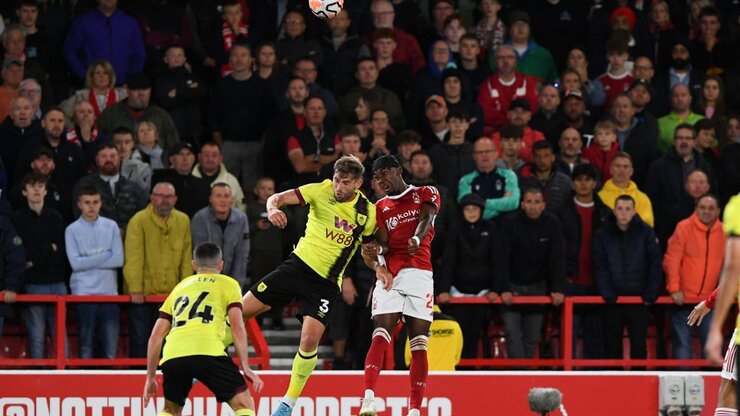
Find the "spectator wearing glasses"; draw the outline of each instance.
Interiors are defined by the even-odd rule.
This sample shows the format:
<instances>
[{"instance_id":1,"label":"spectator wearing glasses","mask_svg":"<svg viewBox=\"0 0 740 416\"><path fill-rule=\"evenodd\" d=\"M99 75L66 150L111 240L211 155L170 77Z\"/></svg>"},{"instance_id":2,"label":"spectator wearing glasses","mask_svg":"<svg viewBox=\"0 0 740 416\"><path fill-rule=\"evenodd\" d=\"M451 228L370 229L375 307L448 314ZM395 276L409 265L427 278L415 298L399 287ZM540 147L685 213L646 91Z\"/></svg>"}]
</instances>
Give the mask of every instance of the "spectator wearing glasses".
<instances>
[{"instance_id":1,"label":"spectator wearing glasses","mask_svg":"<svg viewBox=\"0 0 740 416\"><path fill-rule=\"evenodd\" d=\"M514 211L518 208L520 193L516 174L512 170L496 168L496 163L498 152L492 140L487 137L481 137L475 142L473 150L473 158L476 166L476 170L462 177L459 182L457 198L459 202L466 194L475 193L486 201L483 214L483 218L487 220L498 217L503 213Z\"/></svg>"},{"instance_id":2,"label":"spectator wearing glasses","mask_svg":"<svg viewBox=\"0 0 740 416\"><path fill-rule=\"evenodd\" d=\"M155 184L150 197L150 204L132 218L126 233L124 246L125 260L123 271L124 283L124 293L131 295L132 305L128 307L130 354L131 358L142 358L146 356L148 335L158 317L158 305L154 303L144 303L146 295L168 295L182 279L192 274L192 246L190 224L188 216L174 208L177 198L174 186L165 182Z\"/></svg>"}]
</instances>

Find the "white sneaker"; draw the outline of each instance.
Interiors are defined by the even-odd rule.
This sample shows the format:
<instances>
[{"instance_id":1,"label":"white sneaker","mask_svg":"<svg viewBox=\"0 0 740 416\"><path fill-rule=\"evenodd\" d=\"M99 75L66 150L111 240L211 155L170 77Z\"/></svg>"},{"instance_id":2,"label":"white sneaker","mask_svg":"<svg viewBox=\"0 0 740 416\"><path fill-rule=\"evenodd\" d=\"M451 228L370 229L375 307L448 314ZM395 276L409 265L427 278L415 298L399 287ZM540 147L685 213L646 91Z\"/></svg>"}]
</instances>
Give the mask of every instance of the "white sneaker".
<instances>
[{"instance_id":1,"label":"white sneaker","mask_svg":"<svg viewBox=\"0 0 740 416\"><path fill-rule=\"evenodd\" d=\"M416 409L411 409L407 415L408 416L421 416L420 410Z\"/></svg>"},{"instance_id":2,"label":"white sneaker","mask_svg":"<svg viewBox=\"0 0 740 416\"><path fill-rule=\"evenodd\" d=\"M373 398L362 398L362 405L358 416L377 416L377 411L375 407Z\"/></svg>"}]
</instances>

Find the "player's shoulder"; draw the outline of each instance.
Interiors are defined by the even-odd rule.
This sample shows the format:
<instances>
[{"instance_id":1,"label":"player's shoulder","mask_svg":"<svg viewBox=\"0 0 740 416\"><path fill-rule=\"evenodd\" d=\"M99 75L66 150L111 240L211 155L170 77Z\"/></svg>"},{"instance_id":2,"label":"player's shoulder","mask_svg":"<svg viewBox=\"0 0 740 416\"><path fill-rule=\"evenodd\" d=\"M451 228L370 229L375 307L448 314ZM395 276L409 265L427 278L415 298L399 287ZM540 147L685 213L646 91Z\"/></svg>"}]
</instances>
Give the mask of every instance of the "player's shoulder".
<instances>
[{"instance_id":1,"label":"player's shoulder","mask_svg":"<svg viewBox=\"0 0 740 416\"><path fill-rule=\"evenodd\" d=\"M332 184L331 180L327 179L325 181L319 182L302 185L294 189L304 196L320 195L322 193L329 193L333 194L332 188Z\"/></svg>"},{"instance_id":2,"label":"player's shoulder","mask_svg":"<svg viewBox=\"0 0 740 416\"><path fill-rule=\"evenodd\" d=\"M731 198L725 208L724 212L723 223L726 234L730 236L740 236L740 193Z\"/></svg>"}]
</instances>

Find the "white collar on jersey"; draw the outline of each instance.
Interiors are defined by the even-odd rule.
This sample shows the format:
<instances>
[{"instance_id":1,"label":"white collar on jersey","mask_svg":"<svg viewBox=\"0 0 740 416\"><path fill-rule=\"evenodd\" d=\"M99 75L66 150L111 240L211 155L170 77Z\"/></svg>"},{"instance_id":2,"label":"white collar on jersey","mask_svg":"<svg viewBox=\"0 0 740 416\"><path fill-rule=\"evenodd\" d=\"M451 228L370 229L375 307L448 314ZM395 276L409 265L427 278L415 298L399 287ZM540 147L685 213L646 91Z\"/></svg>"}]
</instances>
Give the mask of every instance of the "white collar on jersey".
<instances>
[{"instance_id":1,"label":"white collar on jersey","mask_svg":"<svg viewBox=\"0 0 740 416\"><path fill-rule=\"evenodd\" d=\"M408 186L404 191L397 195L391 196L392 195L388 195L384 198L393 199L398 199L404 196L410 191L413 190L419 189L419 188L413 185L408 185Z\"/></svg>"}]
</instances>

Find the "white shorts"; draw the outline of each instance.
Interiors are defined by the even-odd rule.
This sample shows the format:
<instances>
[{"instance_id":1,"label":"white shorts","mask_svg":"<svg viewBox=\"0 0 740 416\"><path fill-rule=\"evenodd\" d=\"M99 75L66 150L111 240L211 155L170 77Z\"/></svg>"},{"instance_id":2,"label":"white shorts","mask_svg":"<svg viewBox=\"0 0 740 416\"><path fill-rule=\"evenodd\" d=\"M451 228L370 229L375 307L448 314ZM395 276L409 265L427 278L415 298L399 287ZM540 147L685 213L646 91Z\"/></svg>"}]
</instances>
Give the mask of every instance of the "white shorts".
<instances>
[{"instance_id":1,"label":"white shorts","mask_svg":"<svg viewBox=\"0 0 740 416\"><path fill-rule=\"evenodd\" d=\"M737 329L735 329L729 343L727 351L725 355L721 373L721 378L737 382L737 373L736 368L737 364L736 359L737 346L736 343Z\"/></svg>"},{"instance_id":2,"label":"white shorts","mask_svg":"<svg viewBox=\"0 0 740 416\"><path fill-rule=\"evenodd\" d=\"M382 283L378 282L373 292L372 303L372 316L397 313L431 322L433 318L433 275L431 271L414 268L404 268L394 277L391 289L387 291L382 287Z\"/></svg>"}]
</instances>

